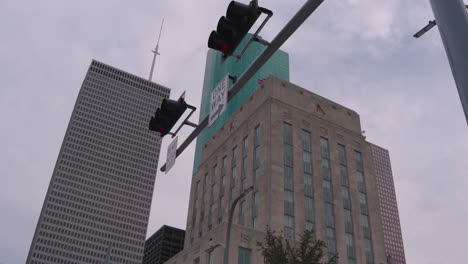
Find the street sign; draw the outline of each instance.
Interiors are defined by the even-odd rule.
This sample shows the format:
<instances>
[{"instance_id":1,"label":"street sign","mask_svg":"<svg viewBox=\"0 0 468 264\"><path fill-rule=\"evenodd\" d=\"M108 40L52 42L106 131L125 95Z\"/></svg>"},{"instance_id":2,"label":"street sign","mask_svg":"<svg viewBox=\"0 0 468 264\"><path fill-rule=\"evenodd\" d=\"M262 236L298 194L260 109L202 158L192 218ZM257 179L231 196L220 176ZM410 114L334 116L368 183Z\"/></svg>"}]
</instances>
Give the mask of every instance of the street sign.
<instances>
[{"instance_id":1,"label":"street sign","mask_svg":"<svg viewBox=\"0 0 468 264\"><path fill-rule=\"evenodd\" d=\"M227 104L228 86L229 75L228 73L221 81L211 94L210 104L209 123L209 128L216 120L226 109Z\"/></svg>"},{"instance_id":2,"label":"street sign","mask_svg":"<svg viewBox=\"0 0 468 264\"><path fill-rule=\"evenodd\" d=\"M171 168L172 168L175 163L177 147L177 141L178 137L176 137L171 143L168 147L167 151L166 170L166 175Z\"/></svg>"}]
</instances>

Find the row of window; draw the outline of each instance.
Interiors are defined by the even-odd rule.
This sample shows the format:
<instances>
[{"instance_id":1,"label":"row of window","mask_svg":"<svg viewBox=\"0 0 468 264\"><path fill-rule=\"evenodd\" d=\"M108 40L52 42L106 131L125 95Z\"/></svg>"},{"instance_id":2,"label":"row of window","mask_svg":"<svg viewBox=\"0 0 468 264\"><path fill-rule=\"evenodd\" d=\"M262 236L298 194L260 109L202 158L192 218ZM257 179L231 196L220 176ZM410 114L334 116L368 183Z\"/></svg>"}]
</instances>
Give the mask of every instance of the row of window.
<instances>
[{"instance_id":1,"label":"row of window","mask_svg":"<svg viewBox=\"0 0 468 264\"><path fill-rule=\"evenodd\" d=\"M54 225L54 226L42 223L40 228L46 232L43 233L56 234L52 239L46 239L38 238L36 245L43 245L41 252L46 252L45 251L47 247L50 255L42 254L43 257L55 258L56 257L62 257L68 255L69 259L74 259L84 261L87 263L92 263L96 261L92 259L83 260L86 258L97 254L96 250L99 246L93 243L89 243L89 236L83 233ZM120 249L123 247L119 244L125 239L120 236L109 236L108 233L101 233L103 234L102 238L109 238L115 241L119 241L119 243L112 242L113 248L112 255L118 255L118 263L129 263L129 259L123 259L133 255ZM137 255L134 255L132 260L136 258L141 259L142 252L141 248L136 251L129 251L133 253L141 253ZM69 249L73 252L67 252L62 248L66 243L74 245ZM40 252L36 252L33 254L41 255ZM44 260L46 258L37 257Z\"/></svg>"},{"instance_id":2,"label":"row of window","mask_svg":"<svg viewBox=\"0 0 468 264\"><path fill-rule=\"evenodd\" d=\"M104 172L87 167L83 166L77 166L77 168L70 167L59 165L58 170L57 168L58 174L57 172L58 177L63 177L75 182L83 184L90 184L89 186L99 187L109 191L115 191L121 194L137 200L141 200L148 201L151 197L151 193L120 182L114 179L111 175Z\"/></svg>"},{"instance_id":3,"label":"row of window","mask_svg":"<svg viewBox=\"0 0 468 264\"><path fill-rule=\"evenodd\" d=\"M91 78L87 80L86 84L80 92L80 102L83 95L89 98L99 99L99 104L117 104L122 107L122 109L132 110L133 109L139 109L136 111L145 111L142 113L149 113L154 110L154 108L158 100L163 100L161 99L167 97L170 95L159 97L145 97L140 94L136 94L129 97L126 92L128 87L123 87L120 83L113 81L103 81L100 79Z\"/></svg>"},{"instance_id":4,"label":"row of window","mask_svg":"<svg viewBox=\"0 0 468 264\"><path fill-rule=\"evenodd\" d=\"M80 105L85 105L89 102L88 106L95 104L100 105L105 105L111 110L119 111L123 111L127 114L128 113L133 113L137 115L141 118L148 114L152 112L156 106L160 105L163 97L153 98L147 98L147 102L143 103L143 102L134 97L129 97L118 93L112 88L105 84L101 85L98 85L90 83L90 84L86 86L86 89L82 90L80 96L83 98L79 102Z\"/></svg>"},{"instance_id":5,"label":"row of window","mask_svg":"<svg viewBox=\"0 0 468 264\"><path fill-rule=\"evenodd\" d=\"M90 114L78 111L77 112L73 119L74 120L82 122L91 124L93 126L96 124L101 124L100 128L103 128L103 131L113 131L115 132L111 138L112 140L116 140L123 142L152 150L154 141L149 138L152 132L151 132L140 127L140 129L133 124L125 122L113 117L107 117L103 118L94 114ZM147 131L147 137L135 137L139 132L143 131Z\"/></svg>"},{"instance_id":6,"label":"row of window","mask_svg":"<svg viewBox=\"0 0 468 264\"><path fill-rule=\"evenodd\" d=\"M119 135L130 136L129 139L133 139L134 141L146 143L153 143L156 138L156 134L149 131L148 128L148 124L149 116L145 122L135 122L135 120L129 120L134 122L121 121L121 120L125 119L122 114L120 116L116 113L110 113L106 115L97 111L78 105L75 111L75 115L82 117L86 117L89 121L91 115L97 118L98 123L102 122L99 120L111 121L115 120L119 120L122 122L113 124L110 122L106 122L105 129L98 131L103 132L107 132L105 131L113 132L112 135Z\"/></svg>"},{"instance_id":7,"label":"row of window","mask_svg":"<svg viewBox=\"0 0 468 264\"><path fill-rule=\"evenodd\" d=\"M221 223L223 219L225 211L226 185L226 179L228 167L228 163L227 156L224 156L221 161L218 199L215 199L215 195L217 172L218 165L216 163L213 168L209 193L208 229L211 229L214 222L215 214L215 205L217 204L218 213L217 216L217 223ZM248 178L247 180L248 157L247 153L248 143L247 135L242 141L242 164L238 165L236 154L238 150L237 146L233 147L232 152L231 169L228 202L229 206L240 194L240 190L247 190ZM200 179L194 184L193 202L191 220L190 241L193 242L196 233L195 231L198 216L198 237L202 237L203 231L206 199L204 194L207 193L208 171L203 175L201 204L201 210L199 210L199 203ZM254 184L252 214L251 226L257 227L258 223L258 200L259 196L258 187L258 178L260 173L259 169L260 165L259 144L260 128L258 125L254 131L254 151L253 155L254 159L254 165L253 180ZM245 224L244 218L246 206L246 197L239 201L238 209L239 213L238 218L239 224ZM238 180L238 167L241 167L240 183ZM237 184L241 188L236 188Z\"/></svg>"},{"instance_id":8,"label":"row of window","mask_svg":"<svg viewBox=\"0 0 468 264\"><path fill-rule=\"evenodd\" d=\"M336 245L336 239L334 217L333 191L333 187L331 173L330 158L329 143L327 138L321 137L320 140L320 147L322 166L323 182L324 198L325 204L326 236L326 240L329 259L335 256L337 252Z\"/></svg>"},{"instance_id":9,"label":"row of window","mask_svg":"<svg viewBox=\"0 0 468 264\"><path fill-rule=\"evenodd\" d=\"M128 210L126 211L143 214L149 211L149 207L145 208L137 207L129 204L116 201L117 200L110 199L101 194L96 192L92 193L90 192L86 192L73 188L69 186L56 184L54 182L50 195L57 197L61 197L61 198L65 199L69 196L81 197L91 201L94 201L111 207L109 208Z\"/></svg>"},{"instance_id":10,"label":"row of window","mask_svg":"<svg viewBox=\"0 0 468 264\"><path fill-rule=\"evenodd\" d=\"M340 167L340 177L342 180L342 187L341 185L343 204L344 209L345 231L345 236L347 251L347 256L348 264L355 264L356 262L355 244L353 230L352 209L349 191L349 181L347 164L346 153L346 149L344 145L338 144L338 156Z\"/></svg>"},{"instance_id":11,"label":"row of window","mask_svg":"<svg viewBox=\"0 0 468 264\"><path fill-rule=\"evenodd\" d=\"M105 98L95 95L91 97L92 93L84 92L82 96L82 100L80 100L78 105L80 110L88 109L88 111L92 111L101 115L113 115L119 118L129 121L127 122L144 124L148 122L148 115L152 113L152 112L141 109L141 106L135 107L130 108L129 105L124 102L115 101L113 98L108 96ZM163 101L162 98L157 98L161 100L156 100L159 102Z\"/></svg>"},{"instance_id":12,"label":"row of window","mask_svg":"<svg viewBox=\"0 0 468 264\"><path fill-rule=\"evenodd\" d=\"M128 87L123 86L118 81L112 80L104 80L97 78L88 78L86 84L80 92L81 93L85 92L93 98L97 98L93 95L99 95L104 96L101 101L105 103L109 103L120 102L126 104L123 108L129 109L132 108L136 108L141 109L148 112L154 109L155 103L156 105L158 99L165 98L169 96L169 94L162 96L158 97L152 96L146 96L143 94L136 94L128 95ZM109 101L110 98L113 101Z\"/></svg>"},{"instance_id":13,"label":"row of window","mask_svg":"<svg viewBox=\"0 0 468 264\"><path fill-rule=\"evenodd\" d=\"M54 178L53 183L63 186L69 187L78 190L98 195L127 204L136 207L150 209L150 202L148 199L144 199L143 203L141 198L137 200L133 199L130 195L125 195L129 193L113 188L104 188L105 185L85 180L86 183L80 183L67 179L62 176L64 174L59 172L56 178Z\"/></svg>"},{"instance_id":14,"label":"row of window","mask_svg":"<svg viewBox=\"0 0 468 264\"><path fill-rule=\"evenodd\" d=\"M38 242L51 247L62 248L66 245L71 248L77 247L86 248L95 251L105 251L108 241L97 236L99 232L103 232L104 225L99 225L96 223L86 222L88 223L78 223L76 218L68 216L65 220L65 218L57 220L49 218L44 218L44 223L50 223L57 227L62 227L68 230L72 230L84 234L85 239L79 239L62 236L49 232L41 232L39 237ZM136 247L132 244L130 245L122 243L118 240L120 242L115 244L112 248L129 253L142 253L141 249ZM91 230L92 233L87 233L86 230ZM63 216L63 214L54 214ZM45 237L51 238L46 240ZM86 224L86 228L82 226ZM73 249L66 249L69 250Z\"/></svg>"},{"instance_id":15,"label":"row of window","mask_svg":"<svg viewBox=\"0 0 468 264\"><path fill-rule=\"evenodd\" d=\"M112 158L112 156L107 154L103 154L92 150L93 149L88 149L88 154L82 153L81 151L77 151L70 149L65 149L62 155L62 159L66 159L73 162L88 161L93 161L93 163L101 163L109 167L116 167L117 169L115 174L120 180L129 181L133 181L136 186L141 183L145 185L150 185L150 186L154 184L154 178L153 174L156 168L151 169L153 170L146 169L141 166L139 166L134 163L126 162L123 159L120 163L118 159ZM127 168L124 172L123 168ZM143 172L143 170L147 172Z\"/></svg>"},{"instance_id":16,"label":"row of window","mask_svg":"<svg viewBox=\"0 0 468 264\"><path fill-rule=\"evenodd\" d=\"M115 142L100 142L100 144L92 144L72 138L68 138L65 146L70 147L70 142L76 142L73 146L74 149L78 149L83 152L89 153L94 150L104 153L111 154L119 157L119 153L123 157L128 157L133 156L137 157L141 154L147 157L153 157L155 156L154 152L147 151L147 150L134 147L129 147L130 145L119 143L117 146ZM84 133L87 131L95 131L89 127L89 130L86 125L80 124L81 129L74 126L78 123L72 121L72 130L77 132ZM157 144L157 148L159 148L160 144Z\"/></svg>"},{"instance_id":17,"label":"row of window","mask_svg":"<svg viewBox=\"0 0 468 264\"><path fill-rule=\"evenodd\" d=\"M110 173L111 177L110 178L129 186L133 186L138 188L137 190L143 191L145 190L151 193L153 186L145 184L142 184L137 181L131 180L127 178L125 174L122 173L122 171L126 171L132 174L132 170L125 167L112 164L104 160L102 160L95 162L91 162L86 159L75 158L72 156L68 156L64 153L59 163L65 166L82 170L86 170L87 168L94 169L98 171ZM100 175L99 172L94 175ZM115 170L114 167L118 167Z\"/></svg>"},{"instance_id":18,"label":"row of window","mask_svg":"<svg viewBox=\"0 0 468 264\"><path fill-rule=\"evenodd\" d=\"M283 126L284 193L284 233L287 238L293 238L294 234L294 205L293 150L292 148L293 138L292 126L284 121ZM328 139L321 137L320 142L321 166L322 166L324 201L326 232L326 240L329 257L336 255L336 240L334 216L333 189L330 161L330 153ZM349 181L345 146L338 143L338 159L340 166L341 190L344 209L345 231L345 237L347 248L347 257L348 263L352 264L356 263L356 255L354 241ZM304 191L306 223L306 229L313 229L314 225L313 190L313 177L311 139L310 132L302 129L302 140L304 175ZM364 170L361 153L355 150L354 155L356 163L356 177L358 182L360 207L361 207L361 221L366 239L365 243L367 247L366 251L367 263L373 263L372 247L368 214L366 191L364 179Z\"/></svg>"},{"instance_id":19,"label":"row of window","mask_svg":"<svg viewBox=\"0 0 468 264\"><path fill-rule=\"evenodd\" d=\"M367 204L366 186L365 182L364 173L364 167L361 152L355 151L354 155L356 166L356 174L358 183L359 197L360 204L361 210L361 220L363 228L364 238L364 246L366 257L366 264L374 264L374 259L372 249L371 231L369 223L369 216Z\"/></svg>"},{"instance_id":20,"label":"row of window","mask_svg":"<svg viewBox=\"0 0 468 264\"><path fill-rule=\"evenodd\" d=\"M289 239L294 239L295 232L294 219L294 184L293 165L292 126L287 123L283 123L283 149L284 177L284 236Z\"/></svg>"},{"instance_id":21,"label":"row of window","mask_svg":"<svg viewBox=\"0 0 468 264\"><path fill-rule=\"evenodd\" d=\"M83 212L98 211L100 216L101 215L108 219L114 219L116 215L123 215L124 211L127 215L129 212L122 210L103 205L86 199L82 199L71 195L66 195L63 197L58 198L51 196L49 196L48 202L52 204L61 205L77 210L81 210ZM104 226L103 228L108 231L117 233L122 234L127 234L131 237L138 238L143 235L144 237L144 232L140 232L139 235L129 232L116 229L110 226Z\"/></svg>"},{"instance_id":22,"label":"row of window","mask_svg":"<svg viewBox=\"0 0 468 264\"><path fill-rule=\"evenodd\" d=\"M251 264L251 249L243 248L244 247L239 247L238 250L238 259L237 263L240 264ZM213 251L209 251L208 253L207 251L207 262L202 262L204 263L211 264L215 264L214 261ZM195 258L193 263L196 264L201 264L200 257L196 257L198 258Z\"/></svg>"},{"instance_id":23,"label":"row of window","mask_svg":"<svg viewBox=\"0 0 468 264\"><path fill-rule=\"evenodd\" d=\"M90 68L90 71L95 71L101 69L105 70L114 74L114 75L121 76L126 79L129 80L133 81L133 86L136 86L135 85L140 88L148 88L144 90L152 93L156 93L157 95L161 95L162 92L168 93L170 89L164 88L152 82L132 75L116 69L102 63L96 62L98 61L93 61Z\"/></svg>"}]
</instances>

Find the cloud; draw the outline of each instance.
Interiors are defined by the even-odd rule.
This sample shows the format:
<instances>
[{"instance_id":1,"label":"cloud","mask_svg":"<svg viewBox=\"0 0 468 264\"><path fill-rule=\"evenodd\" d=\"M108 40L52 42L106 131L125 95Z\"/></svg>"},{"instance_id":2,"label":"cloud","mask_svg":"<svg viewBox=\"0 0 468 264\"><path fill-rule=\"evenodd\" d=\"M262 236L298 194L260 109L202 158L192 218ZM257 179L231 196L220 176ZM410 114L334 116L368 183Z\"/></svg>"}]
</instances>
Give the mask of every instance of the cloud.
<instances>
[{"instance_id":1,"label":"cloud","mask_svg":"<svg viewBox=\"0 0 468 264\"><path fill-rule=\"evenodd\" d=\"M433 18L428 1L424 0L405 1L401 0L327 0L286 43L282 49L290 53L291 81L357 111L369 140L390 150L408 263L451 263L463 259L464 239L468 235L463 220L468 217L463 197L468 185L464 160L468 155L468 136L466 124L448 63L436 29L416 41L411 36ZM72 109L89 63L94 58L140 76L148 76L152 54L162 18L166 18L155 73L156 81L171 88L171 98L177 98L184 89L191 104L197 105L200 100L208 34L216 25L219 16L223 15L229 1L140 1L136 4L123 1L49 1L36 2L6 1L0 3L2 12L0 31L0 75L2 82L0 93L0 118L3 124L1 129L0 172L2 179L0 190L0 209L5 212L0 229L1 237L9 237L0 241L0 262L21 263L25 260L45 194ZM185 228L190 186L192 164L194 148L193 143L177 160L176 165L168 174L158 173L148 231L149 236L163 224ZM275 12L261 36L270 41L305 1L301 0L259 2ZM165 162L166 148L171 140L164 139L159 165ZM181 143L191 129L185 128L179 137Z\"/></svg>"}]
</instances>

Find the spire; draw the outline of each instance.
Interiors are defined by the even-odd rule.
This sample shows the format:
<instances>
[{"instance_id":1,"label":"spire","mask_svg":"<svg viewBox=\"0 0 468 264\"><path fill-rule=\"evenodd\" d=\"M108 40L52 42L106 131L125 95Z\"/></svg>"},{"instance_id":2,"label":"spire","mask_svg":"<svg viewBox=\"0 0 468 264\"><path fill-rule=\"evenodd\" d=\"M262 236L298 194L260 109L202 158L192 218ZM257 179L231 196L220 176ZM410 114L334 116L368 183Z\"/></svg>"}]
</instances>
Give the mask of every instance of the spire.
<instances>
[{"instance_id":1,"label":"spire","mask_svg":"<svg viewBox=\"0 0 468 264\"><path fill-rule=\"evenodd\" d=\"M162 31L164 22L164 17L162 20L161 26L157 43L155 49L151 51L155 54L154 55L151 68L149 77L149 81L152 81L152 78L157 55L160 55L159 51L158 53L159 48L159 44Z\"/></svg>"}]
</instances>

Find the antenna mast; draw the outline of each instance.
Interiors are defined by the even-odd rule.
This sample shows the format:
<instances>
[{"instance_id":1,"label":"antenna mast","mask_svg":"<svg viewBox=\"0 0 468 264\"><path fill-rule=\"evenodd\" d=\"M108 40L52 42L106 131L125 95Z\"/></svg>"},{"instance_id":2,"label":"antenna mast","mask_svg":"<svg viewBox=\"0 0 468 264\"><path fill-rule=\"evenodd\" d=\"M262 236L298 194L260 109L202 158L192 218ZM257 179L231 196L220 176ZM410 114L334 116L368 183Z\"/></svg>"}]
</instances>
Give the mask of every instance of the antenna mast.
<instances>
[{"instance_id":1,"label":"antenna mast","mask_svg":"<svg viewBox=\"0 0 468 264\"><path fill-rule=\"evenodd\" d=\"M152 81L152 79L155 63L157 55L160 55L159 51L158 53L160 39L163 26L164 22L164 17L162 20L161 26L157 43L155 49L151 51L155 54L154 55L151 68L149 77L149 81Z\"/></svg>"}]
</instances>

